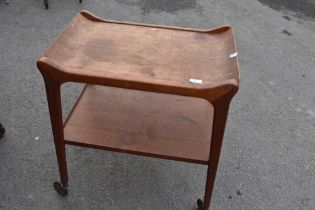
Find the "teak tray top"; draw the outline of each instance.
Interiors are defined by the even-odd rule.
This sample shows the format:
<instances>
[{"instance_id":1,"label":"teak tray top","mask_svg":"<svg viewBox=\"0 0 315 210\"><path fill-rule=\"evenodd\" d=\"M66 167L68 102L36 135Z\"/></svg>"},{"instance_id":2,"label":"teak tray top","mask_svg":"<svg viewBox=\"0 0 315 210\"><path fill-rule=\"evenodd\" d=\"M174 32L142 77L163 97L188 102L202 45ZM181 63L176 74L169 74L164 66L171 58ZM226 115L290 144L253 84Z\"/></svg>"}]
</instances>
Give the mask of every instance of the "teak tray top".
<instances>
[{"instance_id":1,"label":"teak tray top","mask_svg":"<svg viewBox=\"0 0 315 210\"><path fill-rule=\"evenodd\" d=\"M121 87L190 96L203 95L208 98L210 94L209 90L222 85L238 86L239 76L237 59L230 59L229 55L236 52L232 28L227 26L211 30L197 30L156 26L144 25L103 20L99 19L87 12L80 12L54 43L38 61L50 65L51 73L67 81L71 81ZM202 85L191 84L190 79L202 79Z\"/></svg>"},{"instance_id":2,"label":"teak tray top","mask_svg":"<svg viewBox=\"0 0 315 210\"><path fill-rule=\"evenodd\" d=\"M223 140L230 102L238 90L239 84L239 76L238 61L233 32L229 26L208 30L199 30L129 23L103 20L87 12L81 12L76 16L65 30L44 54L39 58L37 65L44 78L61 182L55 182L54 187L60 195L67 195L68 178L65 145L69 144L121 152L203 164L208 164L207 176L204 200L198 199L197 203L200 210L209 208ZM61 85L66 82L78 82L88 84L84 89L65 122L63 123L60 91Z\"/></svg>"}]
</instances>

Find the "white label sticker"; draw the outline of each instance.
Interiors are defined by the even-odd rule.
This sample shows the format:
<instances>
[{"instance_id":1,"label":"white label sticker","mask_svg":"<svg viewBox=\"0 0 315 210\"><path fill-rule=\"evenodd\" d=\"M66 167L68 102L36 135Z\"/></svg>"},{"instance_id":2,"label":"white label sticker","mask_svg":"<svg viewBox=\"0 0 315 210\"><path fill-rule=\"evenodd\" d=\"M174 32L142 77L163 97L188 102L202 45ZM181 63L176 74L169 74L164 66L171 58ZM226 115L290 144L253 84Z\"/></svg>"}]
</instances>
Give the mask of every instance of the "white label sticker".
<instances>
[{"instance_id":1,"label":"white label sticker","mask_svg":"<svg viewBox=\"0 0 315 210\"><path fill-rule=\"evenodd\" d=\"M233 58L237 56L238 55L237 51L236 53L230 54L229 58Z\"/></svg>"},{"instance_id":2,"label":"white label sticker","mask_svg":"<svg viewBox=\"0 0 315 210\"><path fill-rule=\"evenodd\" d=\"M202 84L202 80L198 79L192 79L192 78L188 81L191 83L198 84Z\"/></svg>"}]
</instances>

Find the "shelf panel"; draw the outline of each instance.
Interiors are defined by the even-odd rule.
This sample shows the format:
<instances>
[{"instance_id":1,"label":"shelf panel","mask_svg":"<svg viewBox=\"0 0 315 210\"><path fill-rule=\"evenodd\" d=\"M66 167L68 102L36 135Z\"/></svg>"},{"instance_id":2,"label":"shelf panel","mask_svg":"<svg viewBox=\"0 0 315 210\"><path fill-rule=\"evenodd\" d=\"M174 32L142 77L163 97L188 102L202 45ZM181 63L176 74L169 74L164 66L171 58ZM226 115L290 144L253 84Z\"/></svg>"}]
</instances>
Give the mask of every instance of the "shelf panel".
<instances>
[{"instance_id":1,"label":"shelf panel","mask_svg":"<svg viewBox=\"0 0 315 210\"><path fill-rule=\"evenodd\" d=\"M175 160L203 164L207 164L209 156L213 111L212 105L202 99L133 90L93 85L87 85L77 102L65 123L64 132L65 143L69 144L113 151Z\"/></svg>"}]
</instances>

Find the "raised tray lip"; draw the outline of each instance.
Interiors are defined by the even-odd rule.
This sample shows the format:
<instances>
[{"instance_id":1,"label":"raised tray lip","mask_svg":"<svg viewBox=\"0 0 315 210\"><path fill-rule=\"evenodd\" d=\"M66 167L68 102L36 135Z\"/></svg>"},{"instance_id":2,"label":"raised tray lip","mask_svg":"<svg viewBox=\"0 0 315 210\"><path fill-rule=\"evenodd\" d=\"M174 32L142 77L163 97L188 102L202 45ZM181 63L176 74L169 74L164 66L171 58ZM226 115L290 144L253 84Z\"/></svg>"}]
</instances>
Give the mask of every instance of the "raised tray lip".
<instances>
[{"instance_id":1,"label":"raised tray lip","mask_svg":"<svg viewBox=\"0 0 315 210\"><path fill-rule=\"evenodd\" d=\"M101 77L96 76L91 77L73 72L76 69L60 65L46 55L47 51L54 46L54 45L71 26L76 20L83 17L87 20L95 22L109 23L147 27L151 27L163 29L176 30L184 32L192 32L212 34L219 33L229 30L231 30L233 38L233 44L234 52L237 52L236 48L234 32L232 27L226 24L225 26L207 29L197 29L169 26L149 24L129 22L102 19L87 11L83 10L76 15L68 25L37 60L37 65L42 74L47 73L61 83L70 82L78 82L90 84L106 85L110 86L134 89L148 91L165 93L204 98L208 98L208 94L207 91L218 88L226 90L222 92L232 92L234 96L238 89L240 79L239 64L238 57L236 57L236 70L238 74L237 78L228 79L209 83L205 83L201 85L179 86L175 84L158 84L135 81L121 80L122 79L104 77L102 82L94 82ZM132 87L141 85L156 86L159 86L151 90ZM123 85L113 85L117 82L122 83L126 83L126 87ZM173 88L173 91L163 91L167 88ZM187 94L179 94L183 91L188 91Z\"/></svg>"},{"instance_id":2,"label":"raised tray lip","mask_svg":"<svg viewBox=\"0 0 315 210\"><path fill-rule=\"evenodd\" d=\"M175 30L191 32L208 33L217 33L225 31L230 29L233 30L231 26L229 25L225 25L218 27L210 28L206 29L196 28L190 28L182 27L170 26L162 25L150 24L134 22L119 21L106 19L101 18L95 15L88 11L84 10L83 10L76 16L80 16L80 15L91 21L97 22L108 23L120 24L127 25L139 26L146 27L152 27L156 28L165 29Z\"/></svg>"}]
</instances>

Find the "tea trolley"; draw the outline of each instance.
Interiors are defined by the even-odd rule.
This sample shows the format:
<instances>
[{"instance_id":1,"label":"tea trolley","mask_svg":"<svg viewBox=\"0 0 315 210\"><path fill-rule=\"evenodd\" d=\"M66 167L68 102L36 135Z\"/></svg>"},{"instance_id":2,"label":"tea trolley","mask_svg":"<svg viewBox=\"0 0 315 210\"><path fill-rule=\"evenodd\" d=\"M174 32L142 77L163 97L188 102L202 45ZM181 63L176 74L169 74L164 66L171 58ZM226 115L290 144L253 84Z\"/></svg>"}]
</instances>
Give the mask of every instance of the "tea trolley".
<instances>
[{"instance_id":1,"label":"tea trolley","mask_svg":"<svg viewBox=\"0 0 315 210\"><path fill-rule=\"evenodd\" d=\"M68 179L65 144L159 158L208 165L204 199L197 199L198 209L208 209L214 184L230 102L237 91L239 86L239 71L233 31L229 26L208 30L202 30L151 25L112 21L99 18L88 12L82 11L73 19L65 30L38 60L37 65L44 79L60 176L60 183L55 181L54 186L57 192L62 195L67 195ZM85 83L86 85L66 119L63 123L60 90L61 85L67 82Z\"/></svg>"}]
</instances>

